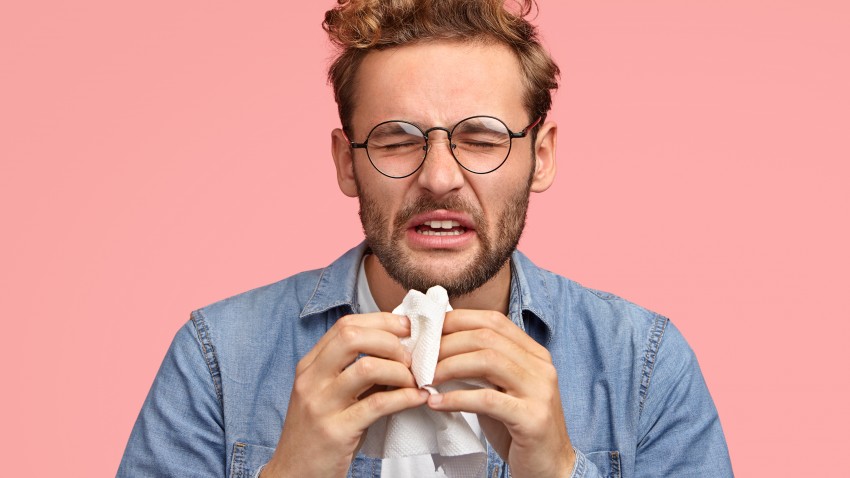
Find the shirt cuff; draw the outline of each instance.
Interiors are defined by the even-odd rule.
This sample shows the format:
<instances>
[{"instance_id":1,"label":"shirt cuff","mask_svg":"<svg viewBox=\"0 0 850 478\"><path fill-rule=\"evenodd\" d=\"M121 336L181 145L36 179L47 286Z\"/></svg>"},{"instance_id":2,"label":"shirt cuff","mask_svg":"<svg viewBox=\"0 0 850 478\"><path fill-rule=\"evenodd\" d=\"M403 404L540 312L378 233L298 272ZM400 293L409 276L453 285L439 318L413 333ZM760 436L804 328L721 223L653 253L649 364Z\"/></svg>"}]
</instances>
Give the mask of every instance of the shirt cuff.
<instances>
[{"instance_id":1,"label":"shirt cuff","mask_svg":"<svg viewBox=\"0 0 850 478\"><path fill-rule=\"evenodd\" d=\"M587 463L587 459L583 453L573 447L575 455L575 461L573 470L571 474L570 473L570 478L580 478L585 477L588 467Z\"/></svg>"}]
</instances>

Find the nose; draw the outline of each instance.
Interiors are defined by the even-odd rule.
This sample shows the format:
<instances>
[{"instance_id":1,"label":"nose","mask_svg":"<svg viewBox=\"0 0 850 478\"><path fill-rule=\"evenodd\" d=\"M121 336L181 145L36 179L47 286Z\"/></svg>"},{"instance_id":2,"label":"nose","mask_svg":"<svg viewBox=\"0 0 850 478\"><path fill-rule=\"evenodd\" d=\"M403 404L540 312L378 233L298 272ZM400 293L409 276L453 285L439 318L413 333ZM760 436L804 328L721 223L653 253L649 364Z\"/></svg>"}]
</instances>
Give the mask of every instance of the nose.
<instances>
[{"instance_id":1,"label":"nose","mask_svg":"<svg viewBox=\"0 0 850 478\"><path fill-rule=\"evenodd\" d=\"M427 190L435 197L445 196L461 188L465 181L462 169L455 159L452 152L453 145L449 138L448 131L439 128L446 133L442 134L433 130L428 131L429 138L427 146L426 158L417 177L417 182L423 189Z\"/></svg>"}]
</instances>

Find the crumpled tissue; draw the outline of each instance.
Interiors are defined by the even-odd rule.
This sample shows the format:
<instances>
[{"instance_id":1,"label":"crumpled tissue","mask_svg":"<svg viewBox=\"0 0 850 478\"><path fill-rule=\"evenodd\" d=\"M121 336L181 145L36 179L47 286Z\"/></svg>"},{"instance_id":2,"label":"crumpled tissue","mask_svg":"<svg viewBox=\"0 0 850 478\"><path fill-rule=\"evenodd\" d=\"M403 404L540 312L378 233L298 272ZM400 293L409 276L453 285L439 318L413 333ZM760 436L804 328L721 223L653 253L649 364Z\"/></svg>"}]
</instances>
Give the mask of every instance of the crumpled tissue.
<instances>
[{"instance_id":1,"label":"crumpled tissue","mask_svg":"<svg viewBox=\"0 0 850 478\"><path fill-rule=\"evenodd\" d=\"M361 451L368 456L382 458L392 458L431 454L434 461L435 470L440 466L449 478L469 478L482 476L486 466L487 456L485 446L467 422L459 412L441 412L432 410L425 405L382 418L369 427ZM493 387L484 380L453 381L434 387L433 379L438 357L445 313L451 310L446 290L440 286L434 286L424 294L415 290L410 291L393 313L407 316L410 321L411 336L402 340L402 344L412 353L411 370L419 387L433 393L444 393L452 390Z\"/></svg>"}]
</instances>

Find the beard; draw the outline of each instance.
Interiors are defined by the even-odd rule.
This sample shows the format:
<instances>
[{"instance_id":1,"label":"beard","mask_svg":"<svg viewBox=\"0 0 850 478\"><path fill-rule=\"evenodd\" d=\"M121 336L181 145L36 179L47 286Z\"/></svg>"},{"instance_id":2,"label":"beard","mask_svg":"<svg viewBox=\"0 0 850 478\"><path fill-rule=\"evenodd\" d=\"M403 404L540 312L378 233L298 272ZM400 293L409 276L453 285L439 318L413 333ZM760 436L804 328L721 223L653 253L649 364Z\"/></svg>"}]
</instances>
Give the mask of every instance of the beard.
<instances>
[{"instance_id":1,"label":"beard","mask_svg":"<svg viewBox=\"0 0 850 478\"><path fill-rule=\"evenodd\" d=\"M527 184L506 199L505 208L498 217L496 227L491 229L481 209L469 201L458 196L452 196L438 200L431 197L421 196L401 209L392 221L382 209L380 200L372 197L357 184L360 206L359 214L368 246L390 277L405 289L423 291L438 284L445 288L450 296L457 297L471 293L486 283L505 266L518 243L525 225L532 177L530 174ZM459 264L454 271L436 271L428 268L428 260L416 262L402 246L406 233L406 227L413 216L439 209L465 212L472 218L481 247L468 264ZM448 251L435 250L432 254L452 254Z\"/></svg>"}]
</instances>

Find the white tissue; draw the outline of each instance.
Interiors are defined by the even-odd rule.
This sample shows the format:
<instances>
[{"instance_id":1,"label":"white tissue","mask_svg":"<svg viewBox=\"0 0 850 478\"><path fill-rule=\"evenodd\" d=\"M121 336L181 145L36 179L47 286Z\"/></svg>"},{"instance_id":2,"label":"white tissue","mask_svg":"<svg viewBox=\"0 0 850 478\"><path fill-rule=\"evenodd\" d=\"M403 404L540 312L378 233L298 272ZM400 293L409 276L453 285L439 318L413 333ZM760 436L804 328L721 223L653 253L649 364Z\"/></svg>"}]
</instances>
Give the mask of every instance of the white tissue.
<instances>
[{"instance_id":1,"label":"white tissue","mask_svg":"<svg viewBox=\"0 0 850 478\"><path fill-rule=\"evenodd\" d=\"M460 413L440 412L431 410L427 404L380 419L369 428L361 451L368 456L382 458L392 458L431 454L436 468L441 467L449 478L468 478L479 477L484 474L487 459L485 446ZM439 350L445 313L451 309L446 290L438 285L429 289L425 295L412 289L392 313L406 316L410 319L411 337L402 339L402 343L412 354L412 372L419 387L433 394L463 388L467 389L491 385L477 381L465 383L458 381L449 382L436 387L432 386Z\"/></svg>"},{"instance_id":2,"label":"white tissue","mask_svg":"<svg viewBox=\"0 0 850 478\"><path fill-rule=\"evenodd\" d=\"M411 370L419 387L428 390L433 394L437 392L431 387L438 358L444 318L447 311L451 310L448 300L448 295L444 288L437 286L429 289L426 294L413 290L406 295L402 303L392 313L406 316L410 319L411 336L401 340L402 345L412 353L412 361Z\"/></svg>"}]
</instances>

